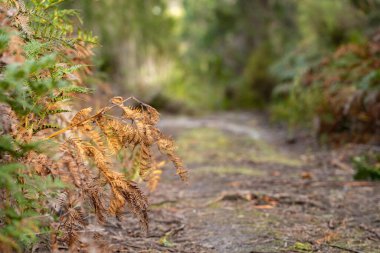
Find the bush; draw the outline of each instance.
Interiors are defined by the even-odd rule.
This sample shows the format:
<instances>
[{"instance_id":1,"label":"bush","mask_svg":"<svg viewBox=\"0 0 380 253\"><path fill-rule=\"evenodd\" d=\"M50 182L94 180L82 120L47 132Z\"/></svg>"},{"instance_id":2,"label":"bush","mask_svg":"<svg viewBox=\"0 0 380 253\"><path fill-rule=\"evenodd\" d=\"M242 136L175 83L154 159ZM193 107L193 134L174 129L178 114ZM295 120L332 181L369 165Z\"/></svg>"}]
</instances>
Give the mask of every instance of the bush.
<instances>
[{"instance_id":1,"label":"bush","mask_svg":"<svg viewBox=\"0 0 380 253\"><path fill-rule=\"evenodd\" d=\"M355 176L354 174L354 179L359 180L380 180L380 155L375 153L368 153L367 155L361 156L355 156L352 160L354 168L356 171Z\"/></svg>"},{"instance_id":2,"label":"bush","mask_svg":"<svg viewBox=\"0 0 380 253\"><path fill-rule=\"evenodd\" d=\"M1 128L0 143L0 252L23 251L39 238L48 236L50 252L56 250L59 245L66 244L70 251L77 250L80 231L85 230L88 221L86 213L93 212L102 223L108 215L120 216L125 205L137 217L147 231L148 222L146 197L133 180L136 174L146 181L151 191L156 187L162 166L155 162L150 147L155 144L174 164L180 177L186 180L186 171L180 158L176 156L173 141L161 133L155 126L159 119L159 114L154 108L134 99L138 107L126 106L124 102L133 100L116 97L111 100L111 104L91 115L91 108L82 109L71 118L69 101L79 94L86 94L91 91L83 86L87 75L91 73L90 65L92 53L91 49L97 39L73 25L76 11L65 9L58 9L59 0L29 1L26 6L23 1L12 1L0 4L0 22L4 25L0 32L0 124ZM127 174L112 170L111 164L118 163L119 167L125 167ZM123 116L109 115L108 111L118 108L123 112Z\"/></svg>"}]
</instances>

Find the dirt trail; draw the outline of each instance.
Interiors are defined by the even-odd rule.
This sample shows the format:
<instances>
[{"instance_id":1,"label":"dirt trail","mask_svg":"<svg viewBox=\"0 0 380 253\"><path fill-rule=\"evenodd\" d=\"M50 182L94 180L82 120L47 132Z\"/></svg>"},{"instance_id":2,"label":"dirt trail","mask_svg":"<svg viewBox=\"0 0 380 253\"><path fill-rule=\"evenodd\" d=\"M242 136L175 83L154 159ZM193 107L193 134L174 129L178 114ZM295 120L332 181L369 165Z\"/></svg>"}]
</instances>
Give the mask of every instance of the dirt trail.
<instances>
[{"instance_id":1,"label":"dirt trail","mask_svg":"<svg viewBox=\"0 0 380 253\"><path fill-rule=\"evenodd\" d=\"M303 141L290 145L285 142L285 131L270 127L261 117L251 114L230 114L213 115L205 118L175 118L167 117L160 123L165 132L172 134L177 141L180 153L189 167L190 181L188 186L183 185L175 176L172 170L166 170L157 191L150 196L151 206L151 228L148 237L143 237L138 227L138 223L132 218L119 222L110 223L106 234L112 242L113 252L253 252L380 252L380 183L352 182L352 169L332 166L328 162L332 155L325 152L316 153L310 142Z\"/></svg>"}]
</instances>

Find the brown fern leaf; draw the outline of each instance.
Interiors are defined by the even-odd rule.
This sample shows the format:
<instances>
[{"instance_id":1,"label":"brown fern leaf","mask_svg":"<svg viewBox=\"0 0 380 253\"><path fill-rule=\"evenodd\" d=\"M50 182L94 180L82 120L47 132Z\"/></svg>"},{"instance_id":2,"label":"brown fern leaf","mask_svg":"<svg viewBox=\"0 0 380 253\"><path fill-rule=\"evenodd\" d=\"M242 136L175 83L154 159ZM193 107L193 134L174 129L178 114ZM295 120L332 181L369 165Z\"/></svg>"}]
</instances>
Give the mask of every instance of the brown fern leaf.
<instances>
[{"instance_id":1,"label":"brown fern leaf","mask_svg":"<svg viewBox=\"0 0 380 253\"><path fill-rule=\"evenodd\" d=\"M110 203L109 212L112 214L116 215L120 213L122 208L126 204L130 211L136 215L139 218L140 222L143 226L143 228L147 230L148 226L147 210L148 206L147 198L134 182L128 180L120 173L110 170L108 162L100 151L91 145L85 146L86 154L94 159L96 165L102 173L111 187L113 197Z\"/></svg>"},{"instance_id":2,"label":"brown fern leaf","mask_svg":"<svg viewBox=\"0 0 380 253\"><path fill-rule=\"evenodd\" d=\"M177 173L183 181L187 181L187 172L182 161L175 152L174 142L170 139L166 137L156 128L153 126L159 121L159 115L157 111L152 107L145 105L146 111L140 109L132 108L127 106L123 106L123 101L121 97L116 97L118 98L114 98L114 104L121 108L124 112L123 117L127 119L133 120L140 139L140 143L141 147L139 160L140 162L140 176L146 180L146 175L149 171L151 158L149 147L156 141L159 148L162 153L166 154L176 167Z\"/></svg>"},{"instance_id":3,"label":"brown fern leaf","mask_svg":"<svg viewBox=\"0 0 380 253\"><path fill-rule=\"evenodd\" d=\"M158 111L154 108L148 105L141 105L141 108L135 107L125 106L121 103L115 105L119 106L124 112L123 116L124 118L129 119L135 121L140 121L144 123L145 124L151 125L155 125L158 123L159 119L159 115Z\"/></svg>"},{"instance_id":4,"label":"brown fern leaf","mask_svg":"<svg viewBox=\"0 0 380 253\"><path fill-rule=\"evenodd\" d=\"M122 109L124 113L124 115L123 113L124 118L136 121L136 120L141 121L145 124L151 125L155 125L158 123L159 119L159 114L157 110L151 106L144 103L132 97L132 98L140 104L141 108L135 107L126 106L125 107L124 102L130 98L124 100L122 97L118 96L117 97L113 97L110 101L115 105Z\"/></svg>"},{"instance_id":5,"label":"brown fern leaf","mask_svg":"<svg viewBox=\"0 0 380 253\"><path fill-rule=\"evenodd\" d=\"M77 138L69 138L63 146L69 149L68 152L74 156L77 157L78 155L78 166L79 164L82 168L82 164L84 166L83 162L85 157L85 151L83 148L82 140L81 140Z\"/></svg>"},{"instance_id":6,"label":"brown fern leaf","mask_svg":"<svg viewBox=\"0 0 380 253\"><path fill-rule=\"evenodd\" d=\"M148 188L150 192L154 192L155 191L160 180L161 176L163 172L161 168L165 165L165 161L162 161L158 163L154 162L152 167L154 167L149 175L148 184Z\"/></svg>"},{"instance_id":7,"label":"brown fern leaf","mask_svg":"<svg viewBox=\"0 0 380 253\"><path fill-rule=\"evenodd\" d=\"M116 96L112 98L111 99L110 101L112 104L119 105L123 104L124 100L123 98L119 96Z\"/></svg>"},{"instance_id":8,"label":"brown fern leaf","mask_svg":"<svg viewBox=\"0 0 380 253\"><path fill-rule=\"evenodd\" d=\"M134 148L143 141L142 138L137 129L130 125L126 125L123 132L122 139L122 143L125 144L123 145L128 144Z\"/></svg>"},{"instance_id":9,"label":"brown fern leaf","mask_svg":"<svg viewBox=\"0 0 380 253\"><path fill-rule=\"evenodd\" d=\"M127 106L119 105L118 105L123 111L124 114L123 115L124 118L132 120L143 120L144 118L144 116L142 110L139 108L135 108Z\"/></svg>"},{"instance_id":10,"label":"brown fern leaf","mask_svg":"<svg viewBox=\"0 0 380 253\"><path fill-rule=\"evenodd\" d=\"M149 132L150 128L147 125L142 122L144 121L137 120L133 123L135 123L136 129L138 133L138 134L142 140L142 142L147 143L145 144L150 145L153 143L154 139L150 130ZM148 131L146 130L149 129Z\"/></svg>"},{"instance_id":11,"label":"brown fern leaf","mask_svg":"<svg viewBox=\"0 0 380 253\"><path fill-rule=\"evenodd\" d=\"M123 124L122 124L117 120L111 119L104 116L97 118L96 122L105 136L106 136L112 149L116 152L120 150L123 146L122 137L125 133L126 129L125 129Z\"/></svg>"},{"instance_id":12,"label":"brown fern leaf","mask_svg":"<svg viewBox=\"0 0 380 253\"><path fill-rule=\"evenodd\" d=\"M89 116L89 115L93 108L89 107L81 110L74 116L70 122L70 126L75 126L81 123L90 117Z\"/></svg>"},{"instance_id":13,"label":"brown fern leaf","mask_svg":"<svg viewBox=\"0 0 380 253\"><path fill-rule=\"evenodd\" d=\"M150 106L147 106L146 108L149 115L149 122L147 123L154 125L155 125L159 122L160 116L160 115L156 109Z\"/></svg>"},{"instance_id":14,"label":"brown fern leaf","mask_svg":"<svg viewBox=\"0 0 380 253\"><path fill-rule=\"evenodd\" d=\"M121 210L126 203L129 210L138 217L141 224L145 231L148 231L148 216L147 212L148 208L148 202L146 197L133 181L126 180L122 174L115 173L115 175L110 183L112 190L113 194L113 198L111 201L109 209L110 213L116 215L121 212Z\"/></svg>"},{"instance_id":15,"label":"brown fern leaf","mask_svg":"<svg viewBox=\"0 0 380 253\"><path fill-rule=\"evenodd\" d=\"M83 229L87 224L86 217L85 219L84 211L81 206L81 202L80 197L72 193L67 191L66 193L62 194L58 199L59 208L63 214L60 217L60 224L59 228L64 232L62 240L68 243L70 249L74 249L75 245L78 241L78 231Z\"/></svg>"},{"instance_id":16,"label":"brown fern leaf","mask_svg":"<svg viewBox=\"0 0 380 253\"><path fill-rule=\"evenodd\" d=\"M158 147L161 153L166 154L175 166L176 168L176 174L178 174L182 181L187 181L188 177L187 174L187 170L186 170L182 161L175 152L175 146L173 140L172 140L168 138L163 135L161 135L161 137L157 142Z\"/></svg>"},{"instance_id":17,"label":"brown fern leaf","mask_svg":"<svg viewBox=\"0 0 380 253\"><path fill-rule=\"evenodd\" d=\"M101 134L97 131L95 129L93 126L87 119L90 119L90 115L89 115L93 108L89 107L79 111L73 118L70 123L70 126L75 126L82 133L88 137L91 141L95 143L98 148L102 151L106 150L105 149Z\"/></svg>"},{"instance_id":18,"label":"brown fern leaf","mask_svg":"<svg viewBox=\"0 0 380 253\"><path fill-rule=\"evenodd\" d=\"M145 144L141 144L139 149L138 156L138 162L139 174L142 179L146 181L147 179L148 181L148 177L147 177L150 172L152 168L152 157L151 150Z\"/></svg>"},{"instance_id":19,"label":"brown fern leaf","mask_svg":"<svg viewBox=\"0 0 380 253\"><path fill-rule=\"evenodd\" d=\"M39 154L33 151L32 151L28 153L28 154L24 159L24 163L29 165L29 167L33 168L35 172L39 175L45 176L50 174L54 174L58 167L58 165L46 155L44 154Z\"/></svg>"},{"instance_id":20,"label":"brown fern leaf","mask_svg":"<svg viewBox=\"0 0 380 253\"><path fill-rule=\"evenodd\" d=\"M106 149L103 141L102 136L99 132L93 129L92 126L88 125L86 125L86 134L90 139L97 147L100 151L104 153Z\"/></svg>"},{"instance_id":21,"label":"brown fern leaf","mask_svg":"<svg viewBox=\"0 0 380 253\"><path fill-rule=\"evenodd\" d=\"M135 125L141 140L148 145L152 145L157 137L156 133L157 133L156 129L153 126L158 122L159 118L159 113L153 107L141 103L141 108L126 106L122 105L124 101L122 97L115 97L111 99L112 103L117 106L123 110L123 116L125 119L132 120Z\"/></svg>"},{"instance_id":22,"label":"brown fern leaf","mask_svg":"<svg viewBox=\"0 0 380 253\"><path fill-rule=\"evenodd\" d=\"M142 142L142 139L137 130L137 129L130 125L126 125L117 120L108 118L103 116L96 118L96 122L107 139L110 146L114 152L113 153L117 152L128 144L135 148L138 144Z\"/></svg>"},{"instance_id":23,"label":"brown fern leaf","mask_svg":"<svg viewBox=\"0 0 380 253\"><path fill-rule=\"evenodd\" d=\"M88 157L93 158L97 167L103 174L108 181L113 178L114 172L115 171L110 170L109 167L109 163L106 158L101 151L100 151L95 147L88 143L87 143L83 145L83 149L85 150L85 153Z\"/></svg>"},{"instance_id":24,"label":"brown fern leaf","mask_svg":"<svg viewBox=\"0 0 380 253\"><path fill-rule=\"evenodd\" d=\"M145 120L141 119L143 120L135 120L134 123L135 126L139 136L140 137L142 142L149 146L153 144L155 140L156 135L154 134L156 133L155 128L151 125L145 123Z\"/></svg>"},{"instance_id":25,"label":"brown fern leaf","mask_svg":"<svg viewBox=\"0 0 380 253\"><path fill-rule=\"evenodd\" d=\"M65 181L71 181L76 187L81 188L83 185L83 177L87 175L87 170L85 167L83 160L83 150L80 145L80 140L76 139L68 139L61 147L61 151L63 152L63 156L60 160L60 168L67 168L69 175L70 179L63 180Z\"/></svg>"},{"instance_id":26,"label":"brown fern leaf","mask_svg":"<svg viewBox=\"0 0 380 253\"><path fill-rule=\"evenodd\" d=\"M87 186L83 188L83 191L89 199L91 204L94 209L96 217L97 217L100 222L104 222L105 220L106 207L103 205L101 193L103 190L101 186L95 182L93 183L89 183L85 185Z\"/></svg>"},{"instance_id":27,"label":"brown fern leaf","mask_svg":"<svg viewBox=\"0 0 380 253\"><path fill-rule=\"evenodd\" d=\"M62 148L64 155L61 160L62 163L65 163L70 173L70 175L75 186L76 186L82 191L84 195L88 197L94 209L96 215L99 221L105 221L105 214L104 216L106 210L101 200L101 196L102 188L93 178L88 168L84 164L83 158L84 152L83 148L81 146L81 141L77 139L69 139Z\"/></svg>"},{"instance_id":28,"label":"brown fern leaf","mask_svg":"<svg viewBox=\"0 0 380 253\"><path fill-rule=\"evenodd\" d=\"M143 228L148 230L148 218L147 214L148 202L146 197L133 181L127 179L125 175L110 169L112 165L108 158L109 152L114 155L124 148L132 149L132 152L125 150L130 156L129 166L136 170L140 176L147 184L150 191L155 190L162 173L161 168L165 163L156 164L152 156L152 147L155 143L161 152L167 156L174 164L178 174L183 181L187 180L187 174L182 161L176 154L173 140L162 134L156 126L159 120L159 114L154 108L135 99L139 103L139 107L124 106L125 100L121 97L115 97L110 100L113 105L102 108L95 114L91 116L91 108L86 108L78 112L70 122L69 126L52 134L47 138L52 138L68 130L72 130L76 134L80 133L85 139L81 140L75 138L68 140L64 149L64 156L61 162L68 172L68 181L73 182L81 196L86 196L92 204L99 220L103 221L106 212L102 193L106 183L110 186L112 194L107 212L118 217L123 211L125 206L138 218ZM97 168L101 175L102 182L94 177L88 167L86 160L92 160ZM123 111L122 117L105 114L116 107ZM103 142L104 137L107 141L108 145Z\"/></svg>"},{"instance_id":29,"label":"brown fern leaf","mask_svg":"<svg viewBox=\"0 0 380 253\"><path fill-rule=\"evenodd\" d=\"M102 137L101 133L95 130L95 128L89 123L83 123L83 125L79 126L78 129L85 135L90 139L90 141L94 143L100 151L104 153L106 150Z\"/></svg>"},{"instance_id":30,"label":"brown fern leaf","mask_svg":"<svg viewBox=\"0 0 380 253\"><path fill-rule=\"evenodd\" d=\"M96 122L102 132L105 136L106 138L113 154L117 153L123 146L122 140L121 138L123 130L123 125L118 123L116 120L112 120L107 118L103 116L100 116L96 118Z\"/></svg>"}]
</instances>

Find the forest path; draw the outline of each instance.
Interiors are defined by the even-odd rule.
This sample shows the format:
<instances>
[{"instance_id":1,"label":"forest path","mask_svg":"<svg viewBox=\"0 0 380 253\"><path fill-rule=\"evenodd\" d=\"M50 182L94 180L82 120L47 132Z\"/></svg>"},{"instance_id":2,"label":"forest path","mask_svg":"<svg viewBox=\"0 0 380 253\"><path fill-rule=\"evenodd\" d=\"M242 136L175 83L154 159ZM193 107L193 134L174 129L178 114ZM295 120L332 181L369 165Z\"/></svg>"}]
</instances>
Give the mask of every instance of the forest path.
<instances>
[{"instance_id":1,"label":"forest path","mask_svg":"<svg viewBox=\"0 0 380 253\"><path fill-rule=\"evenodd\" d=\"M176 139L180 154L189 169L190 179L188 185L181 183L172 170L166 169L156 192L149 197L151 203L150 214L151 219L149 236L144 239L136 221L130 217L124 222L119 222L108 231L116 252L253 252L380 252L380 183L358 182L352 181L353 169L337 166L331 166L329 161L336 155L328 152L315 152L310 142L300 141L294 144L287 144L285 131L271 127L260 115L240 113L224 113L202 118L176 117L165 116L159 127L166 133L170 133Z\"/></svg>"}]
</instances>

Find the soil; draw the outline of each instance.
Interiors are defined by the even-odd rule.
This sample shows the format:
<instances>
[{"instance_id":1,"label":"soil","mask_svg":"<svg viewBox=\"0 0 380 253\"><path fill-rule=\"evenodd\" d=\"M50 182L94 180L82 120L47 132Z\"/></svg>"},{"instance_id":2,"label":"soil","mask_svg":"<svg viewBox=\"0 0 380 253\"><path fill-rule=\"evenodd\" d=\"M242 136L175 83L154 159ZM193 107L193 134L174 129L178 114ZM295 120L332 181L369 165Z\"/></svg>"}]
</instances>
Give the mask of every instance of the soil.
<instances>
[{"instance_id":1,"label":"soil","mask_svg":"<svg viewBox=\"0 0 380 253\"><path fill-rule=\"evenodd\" d=\"M314 142L312 137L299 132L290 138L285 130L280 127L269 124L263 115L244 113L224 113L201 118L163 116L160 128L175 138L179 147L179 152L188 167L190 179L187 185L183 183L176 177L173 169L167 165L157 190L149 196L150 202L150 229L147 236L142 232L136 219L128 213L123 221L111 220L101 232L101 239L107 242L107 252L219 252L234 253L307 252L380 252L380 182L353 181L354 171L347 159L352 153L352 148L342 148L338 150L323 149Z\"/></svg>"}]
</instances>

